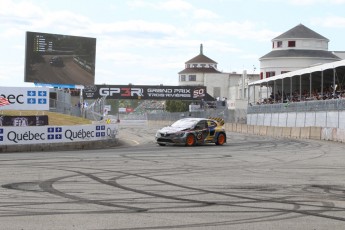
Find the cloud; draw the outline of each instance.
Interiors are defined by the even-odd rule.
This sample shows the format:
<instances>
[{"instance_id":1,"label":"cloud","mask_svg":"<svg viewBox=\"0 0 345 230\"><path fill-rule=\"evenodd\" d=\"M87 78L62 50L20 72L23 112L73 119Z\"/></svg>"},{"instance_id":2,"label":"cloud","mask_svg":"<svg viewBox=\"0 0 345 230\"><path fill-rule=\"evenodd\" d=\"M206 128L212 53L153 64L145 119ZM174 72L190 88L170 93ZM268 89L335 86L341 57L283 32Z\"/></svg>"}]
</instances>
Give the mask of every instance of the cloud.
<instances>
[{"instance_id":1,"label":"cloud","mask_svg":"<svg viewBox=\"0 0 345 230\"><path fill-rule=\"evenodd\" d=\"M147 8L158 10L173 11L178 11L180 15L184 15L184 17L190 17L190 15L192 15L194 19L212 19L219 18L219 16L215 13L207 9L203 9L195 7L193 5L186 1L180 0L175 0L159 1L155 3L149 2L150 1L139 0L129 1L128 4L130 7L134 7Z\"/></svg>"},{"instance_id":2,"label":"cloud","mask_svg":"<svg viewBox=\"0 0 345 230\"><path fill-rule=\"evenodd\" d=\"M345 0L290 0L287 2L293 5L309 5L322 4L326 4L328 5L333 4L337 5L340 4L344 4L345 2Z\"/></svg>"},{"instance_id":3,"label":"cloud","mask_svg":"<svg viewBox=\"0 0 345 230\"><path fill-rule=\"evenodd\" d=\"M328 16L330 17L319 18L315 18L311 19L313 25L316 25L331 28L345 28L345 17L333 16Z\"/></svg>"},{"instance_id":4,"label":"cloud","mask_svg":"<svg viewBox=\"0 0 345 230\"><path fill-rule=\"evenodd\" d=\"M181 0L173 0L163 1L153 2L141 0L133 0L135 1L131 1L127 2L127 5L131 7L149 8L159 10L177 11L181 11L190 10L194 7L191 4L185 1Z\"/></svg>"},{"instance_id":5,"label":"cloud","mask_svg":"<svg viewBox=\"0 0 345 230\"><path fill-rule=\"evenodd\" d=\"M115 34L119 35L121 34L136 37L139 35L143 37L161 37L174 35L175 36L181 36L185 33L181 30L172 25L158 22L150 22L142 20L130 20L128 21L124 21L109 23L95 23L91 25L88 29L98 34Z\"/></svg>"},{"instance_id":6,"label":"cloud","mask_svg":"<svg viewBox=\"0 0 345 230\"><path fill-rule=\"evenodd\" d=\"M195 9L193 13L193 17L196 19L215 19L220 17L215 13L209 10L201 9Z\"/></svg>"},{"instance_id":7,"label":"cloud","mask_svg":"<svg viewBox=\"0 0 345 230\"><path fill-rule=\"evenodd\" d=\"M249 21L239 22L233 21L231 22L221 23L217 23L203 22L199 23L195 26L194 30L199 33L208 33L214 36L234 36L238 39L244 39L262 41L270 41L274 37L278 35L279 33L264 29L257 29L257 24Z\"/></svg>"}]
</instances>

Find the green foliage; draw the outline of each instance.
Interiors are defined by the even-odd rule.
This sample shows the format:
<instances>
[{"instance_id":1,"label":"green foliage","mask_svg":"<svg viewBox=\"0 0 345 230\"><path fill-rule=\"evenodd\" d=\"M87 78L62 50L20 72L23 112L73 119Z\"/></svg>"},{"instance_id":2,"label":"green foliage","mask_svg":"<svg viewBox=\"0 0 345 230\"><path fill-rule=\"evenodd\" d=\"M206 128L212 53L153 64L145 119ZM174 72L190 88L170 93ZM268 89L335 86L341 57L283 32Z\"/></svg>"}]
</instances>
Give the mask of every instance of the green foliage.
<instances>
[{"instance_id":1,"label":"green foliage","mask_svg":"<svg viewBox=\"0 0 345 230\"><path fill-rule=\"evenodd\" d=\"M166 103L166 111L171 112L184 112L189 111L189 106L190 102L177 100L167 100Z\"/></svg>"}]
</instances>

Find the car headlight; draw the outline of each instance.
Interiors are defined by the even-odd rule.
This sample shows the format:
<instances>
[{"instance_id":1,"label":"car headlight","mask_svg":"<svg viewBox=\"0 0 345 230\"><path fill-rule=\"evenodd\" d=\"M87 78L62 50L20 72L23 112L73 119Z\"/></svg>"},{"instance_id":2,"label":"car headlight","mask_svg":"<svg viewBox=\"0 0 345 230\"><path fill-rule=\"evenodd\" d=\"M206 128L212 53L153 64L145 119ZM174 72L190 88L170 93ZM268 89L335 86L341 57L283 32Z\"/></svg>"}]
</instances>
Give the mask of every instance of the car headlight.
<instances>
[{"instance_id":1,"label":"car headlight","mask_svg":"<svg viewBox=\"0 0 345 230\"><path fill-rule=\"evenodd\" d=\"M155 136L158 137L162 136L161 135L159 131L157 131Z\"/></svg>"},{"instance_id":2,"label":"car headlight","mask_svg":"<svg viewBox=\"0 0 345 230\"><path fill-rule=\"evenodd\" d=\"M179 133L175 133L175 137L183 137L185 134L185 132L177 132Z\"/></svg>"}]
</instances>

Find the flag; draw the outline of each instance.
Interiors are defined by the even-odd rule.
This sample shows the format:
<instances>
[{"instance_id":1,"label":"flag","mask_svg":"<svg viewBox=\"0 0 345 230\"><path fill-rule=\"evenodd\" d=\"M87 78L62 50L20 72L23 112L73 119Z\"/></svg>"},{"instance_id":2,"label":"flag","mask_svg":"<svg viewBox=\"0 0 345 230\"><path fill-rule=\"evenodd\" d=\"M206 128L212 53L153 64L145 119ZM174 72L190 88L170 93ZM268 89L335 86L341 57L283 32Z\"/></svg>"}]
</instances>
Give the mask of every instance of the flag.
<instances>
[{"instance_id":1,"label":"flag","mask_svg":"<svg viewBox=\"0 0 345 230\"><path fill-rule=\"evenodd\" d=\"M4 97L0 97L0 106L10 105L10 104L7 98Z\"/></svg>"}]
</instances>

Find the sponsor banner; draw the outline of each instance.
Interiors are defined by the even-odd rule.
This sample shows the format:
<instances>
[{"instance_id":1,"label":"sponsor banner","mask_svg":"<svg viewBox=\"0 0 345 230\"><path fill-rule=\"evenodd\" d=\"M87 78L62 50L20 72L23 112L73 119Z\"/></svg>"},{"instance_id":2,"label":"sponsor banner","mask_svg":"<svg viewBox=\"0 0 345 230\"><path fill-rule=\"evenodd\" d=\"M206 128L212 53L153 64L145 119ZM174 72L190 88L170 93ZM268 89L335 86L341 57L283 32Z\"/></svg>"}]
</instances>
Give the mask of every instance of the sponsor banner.
<instances>
[{"instance_id":1,"label":"sponsor banner","mask_svg":"<svg viewBox=\"0 0 345 230\"><path fill-rule=\"evenodd\" d=\"M94 124L92 125L70 126L42 126L20 127L0 127L0 145L11 145L32 144L55 143L67 143L85 141L92 141L101 140L114 139L117 132L117 125L113 124Z\"/></svg>"},{"instance_id":2,"label":"sponsor banner","mask_svg":"<svg viewBox=\"0 0 345 230\"><path fill-rule=\"evenodd\" d=\"M83 97L85 100L90 99L97 99L105 96L109 99L138 99L161 100L200 100L205 98L206 94L206 86L163 86L131 85L93 85L91 86L85 86L83 92Z\"/></svg>"},{"instance_id":3,"label":"sponsor banner","mask_svg":"<svg viewBox=\"0 0 345 230\"><path fill-rule=\"evenodd\" d=\"M0 96L7 98L10 104L5 106L1 106L1 110L49 110L49 88L43 87L0 87Z\"/></svg>"},{"instance_id":4,"label":"sponsor banner","mask_svg":"<svg viewBox=\"0 0 345 230\"><path fill-rule=\"evenodd\" d=\"M40 115L36 116L0 116L0 126L37 126L48 125L48 115Z\"/></svg>"},{"instance_id":5,"label":"sponsor banner","mask_svg":"<svg viewBox=\"0 0 345 230\"><path fill-rule=\"evenodd\" d=\"M77 89L83 89L84 87L83 85L79 85L67 84L61 84L45 83L34 83L36 87L37 86L53 87L56 88L62 88Z\"/></svg>"}]
</instances>

